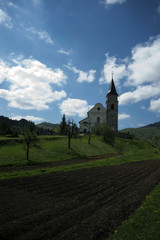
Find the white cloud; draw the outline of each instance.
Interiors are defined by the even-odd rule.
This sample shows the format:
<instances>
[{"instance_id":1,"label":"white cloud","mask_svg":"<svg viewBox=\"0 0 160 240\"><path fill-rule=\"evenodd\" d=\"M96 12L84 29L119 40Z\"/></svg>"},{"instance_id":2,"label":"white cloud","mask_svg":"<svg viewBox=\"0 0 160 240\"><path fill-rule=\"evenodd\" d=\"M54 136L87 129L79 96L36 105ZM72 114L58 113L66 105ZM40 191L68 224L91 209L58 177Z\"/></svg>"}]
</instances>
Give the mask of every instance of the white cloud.
<instances>
[{"instance_id":1,"label":"white cloud","mask_svg":"<svg viewBox=\"0 0 160 240\"><path fill-rule=\"evenodd\" d=\"M151 99L150 104L149 110L151 111L160 113L160 98L156 100L152 100Z\"/></svg>"},{"instance_id":2,"label":"white cloud","mask_svg":"<svg viewBox=\"0 0 160 240\"><path fill-rule=\"evenodd\" d=\"M102 3L106 5L120 4L124 3L126 0L103 0Z\"/></svg>"},{"instance_id":3,"label":"white cloud","mask_svg":"<svg viewBox=\"0 0 160 240\"><path fill-rule=\"evenodd\" d=\"M36 5L40 3L41 0L33 0L33 1Z\"/></svg>"},{"instance_id":4,"label":"white cloud","mask_svg":"<svg viewBox=\"0 0 160 240\"><path fill-rule=\"evenodd\" d=\"M101 84L109 83L111 79L112 70L114 74L114 79L116 86L120 86L125 88L132 87L133 90L128 91L124 93L119 97L119 101L120 105L125 105L127 104L139 102L139 101L157 97L160 96L160 70L159 72L160 66L160 35L156 36L157 37L152 37L146 42L142 44L139 44L133 48L131 54L131 58L120 60L113 56L111 57L106 53L106 61L103 68L99 82Z\"/></svg>"},{"instance_id":5,"label":"white cloud","mask_svg":"<svg viewBox=\"0 0 160 240\"><path fill-rule=\"evenodd\" d=\"M96 70L92 70L92 69L87 72L85 72L76 68L75 66L71 66L73 65L69 63L70 64L64 66L66 67L75 73L79 75L78 79L76 80L81 83L86 81L87 82L91 83L92 82L95 80L95 76Z\"/></svg>"},{"instance_id":6,"label":"white cloud","mask_svg":"<svg viewBox=\"0 0 160 240\"><path fill-rule=\"evenodd\" d=\"M158 86L156 85L151 86L153 85L138 86L135 91L131 92L127 92L123 94L119 97L119 103L120 105L124 105L138 102L142 100L144 100L160 95L160 83Z\"/></svg>"},{"instance_id":7,"label":"white cloud","mask_svg":"<svg viewBox=\"0 0 160 240\"><path fill-rule=\"evenodd\" d=\"M29 27L31 28L27 28L26 30L31 33L37 35L39 39L44 40L46 44L49 44L54 45L54 43L49 34L45 31L40 31L34 28L35 27Z\"/></svg>"},{"instance_id":8,"label":"white cloud","mask_svg":"<svg viewBox=\"0 0 160 240\"><path fill-rule=\"evenodd\" d=\"M49 108L48 104L54 101L60 100L66 96L66 92L64 90L58 91L52 91L53 86L59 85L59 87L66 82L67 77L66 76L61 69L55 69L47 68L45 64L43 64L37 60L31 59L20 59L22 60L12 59L17 64L13 66L7 66L1 59L0 64L0 68L1 72L0 77L1 82L5 80L10 83L9 89L0 89L0 97L5 99L10 102L7 104L11 107L29 110L29 109L44 110Z\"/></svg>"},{"instance_id":9,"label":"white cloud","mask_svg":"<svg viewBox=\"0 0 160 240\"><path fill-rule=\"evenodd\" d=\"M112 75L112 71L114 75L114 79L117 85L119 84L119 80L123 78L127 73L126 74L126 69L125 60L121 61L118 63L116 58L114 56L110 58L108 53L104 56L106 56L106 61L104 65L103 69L101 73L101 78L99 79L99 83L101 84L110 83Z\"/></svg>"},{"instance_id":10,"label":"white cloud","mask_svg":"<svg viewBox=\"0 0 160 240\"><path fill-rule=\"evenodd\" d=\"M80 117L85 117L87 112L93 107L92 105L88 105L87 101L85 100L77 99L73 99L69 98L65 100L59 105L59 109L60 108L62 114L65 114L67 116L74 116L78 115Z\"/></svg>"},{"instance_id":11,"label":"white cloud","mask_svg":"<svg viewBox=\"0 0 160 240\"><path fill-rule=\"evenodd\" d=\"M160 82L159 81L160 77L160 70L159 72L160 66L160 35L158 35L158 36L154 38L150 38L150 40L144 44L140 44L133 48L132 53L132 58L128 66L128 78L127 85L129 85L138 86L139 84Z\"/></svg>"},{"instance_id":12,"label":"white cloud","mask_svg":"<svg viewBox=\"0 0 160 240\"><path fill-rule=\"evenodd\" d=\"M138 126L141 127L145 126L145 124L139 123Z\"/></svg>"},{"instance_id":13,"label":"white cloud","mask_svg":"<svg viewBox=\"0 0 160 240\"><path fill-rule=\"evenodd\" d=\"M20 7L14 3L13 2L9 2L8 4L11 8L12 7L16 9L20 9Z\"/></svg>"},{"instance_id":14,"label":"white cloud","mask_svg":"<svg viewBox=\"0 0 160 240\"><path fill-rule=\"evenodd\" d=\"M5 10L0 9L0 24L1 24L10 29L13 28L13 25L11 17L8 15L9 14L4 11Z\"/></svg>"},{"instance_id":15,"label":"white cloud","mask_svg":"<svg viewBox=\"0 0 160 240\"><path fill-rule=\"evenodd\" d=\"M128 119L132 117L128 114L122 113L123 114L118 114L118 119L121 120Z\"/></svg>"},{"instance_id":16,"label":"white cloud","mask_svg":"<svg viewBox=\"0 0 160 240\"><path fill-rule=\"evenodd\" d=\"M146 107L142 105L141 108L142 110L146 110Z\"/></svg>"},{"instance_id":17,"label":"white cloud","mask_svg":"<svg viewBox=\"0 0 160 240\"><path fill-rule=\"evenodd\" d=\"M18 120L25 119L29 121L36 122L36 123L39 122L44 121L44 119L39 117L31 116L30 115L24 116L22 116L18 115L11 118L13 120Z\"/></svg>"},{"instance_id":18,"label":"white cloud","mask_svg":"<svg viewBox=\"0 0 160 240\"><path fill-rule=\"evenodd\" d=\"M62 49L61 49L57 51L59 52L57 53L60 53L66 55L70 55L74 52L71 50L66 51Z\"/></svg>"}]
</instances>

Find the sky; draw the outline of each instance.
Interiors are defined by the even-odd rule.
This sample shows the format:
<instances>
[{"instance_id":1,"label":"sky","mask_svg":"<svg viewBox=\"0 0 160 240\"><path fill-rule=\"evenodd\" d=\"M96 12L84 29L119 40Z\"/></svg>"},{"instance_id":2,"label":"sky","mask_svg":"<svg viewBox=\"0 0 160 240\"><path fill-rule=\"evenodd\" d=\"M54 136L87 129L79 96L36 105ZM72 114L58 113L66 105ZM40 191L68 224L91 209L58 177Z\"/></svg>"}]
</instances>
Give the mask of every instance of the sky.
<instances>
[{"instance_id":1,"label":"sky","mask_svg":"<svg viewBox=\"0 0 160 240\"><path fill-rule=\"evenodd\" d=\"M119 105L118 126L119 130L130 127L139 127L160 121L160 0L38 0L0 0L0 115L19 120L23 118L38 123L43 122L60 123L63 115L77 123L86 117L89 110L97 103L102 103L104 107L112 76L112 72L118 96Z\"/></svg>"}]
</instances>

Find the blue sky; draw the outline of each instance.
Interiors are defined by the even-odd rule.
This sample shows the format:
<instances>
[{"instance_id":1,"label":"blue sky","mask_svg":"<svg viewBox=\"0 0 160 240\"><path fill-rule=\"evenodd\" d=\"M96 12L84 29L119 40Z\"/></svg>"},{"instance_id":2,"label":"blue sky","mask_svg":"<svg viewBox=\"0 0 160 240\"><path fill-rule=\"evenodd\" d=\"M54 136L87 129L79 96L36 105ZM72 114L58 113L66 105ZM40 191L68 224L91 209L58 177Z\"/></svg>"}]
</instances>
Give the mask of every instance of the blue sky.
<instances>
[{"instance_id":1,"label":"blue sky","mask_svg":"<svg viewBox=\"0 0 160 240\"><path fill-rule=\"evenodd\" d=\"M58 124L62 118L64 112L67 118L73 119L77 123L87 116L87 111L99 101L105 106L106 95L108 91L113 71L116 88L119 95L119 129L130 127L140 127L160 120L160 0L39 0L0 0L0 114L13 119L19 119L24 118L38 123L44 121Z\"/></svg>"}]
</instances>

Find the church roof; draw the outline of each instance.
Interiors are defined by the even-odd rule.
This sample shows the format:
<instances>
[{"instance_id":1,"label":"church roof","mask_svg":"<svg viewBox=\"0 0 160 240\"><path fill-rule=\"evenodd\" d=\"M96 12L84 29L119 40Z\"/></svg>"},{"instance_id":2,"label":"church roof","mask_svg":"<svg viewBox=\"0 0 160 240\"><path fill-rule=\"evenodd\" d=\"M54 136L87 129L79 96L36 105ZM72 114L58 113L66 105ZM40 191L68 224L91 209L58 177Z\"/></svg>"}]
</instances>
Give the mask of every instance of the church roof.
<instances>
[{"instance_id":1,"label":"church roof","mask_svg":"<svg viewBox=\"0 0 160 240\"><path fill-rule=\"evenodd\" d=\"M114 78L112 78L109 90L107 95L109 95L109 94L118 96L115 86L113 79Z\"/></svg>"}]
</instances>

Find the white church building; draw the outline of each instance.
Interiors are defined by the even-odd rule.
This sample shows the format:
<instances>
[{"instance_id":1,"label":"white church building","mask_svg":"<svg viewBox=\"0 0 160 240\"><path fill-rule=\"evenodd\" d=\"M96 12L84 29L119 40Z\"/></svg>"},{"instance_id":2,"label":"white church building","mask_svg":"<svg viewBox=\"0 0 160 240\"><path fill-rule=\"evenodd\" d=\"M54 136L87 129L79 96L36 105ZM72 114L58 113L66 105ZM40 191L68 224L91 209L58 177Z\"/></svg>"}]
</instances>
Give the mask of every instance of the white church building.
<instances>
[{"instance_id":1,"label":"white church building","mask_svg":"<svg viewBox=\"0 0 160 240\"><path fill-rule=\"evenodd\" d=\"M88 117L84 119L79 122L80 126L80 132L83 133L91 133L93 128L99 123L107 123L111 126L114 131L117 131L118 129L118 96L113 79L113 76L112 78L109 90L106 96L106 107L104 107L101 103L97 103L94 107L87 112Z\"/></svg>"}]
</instances>

